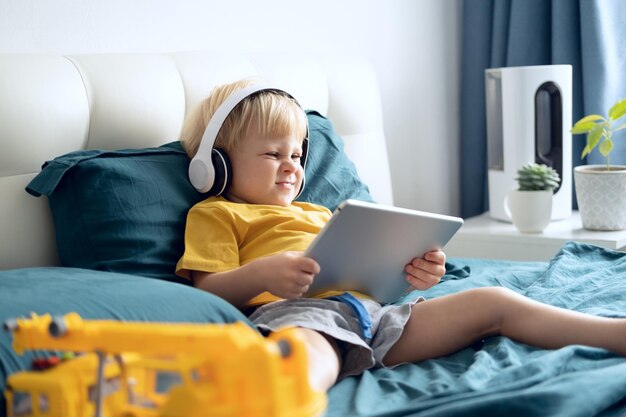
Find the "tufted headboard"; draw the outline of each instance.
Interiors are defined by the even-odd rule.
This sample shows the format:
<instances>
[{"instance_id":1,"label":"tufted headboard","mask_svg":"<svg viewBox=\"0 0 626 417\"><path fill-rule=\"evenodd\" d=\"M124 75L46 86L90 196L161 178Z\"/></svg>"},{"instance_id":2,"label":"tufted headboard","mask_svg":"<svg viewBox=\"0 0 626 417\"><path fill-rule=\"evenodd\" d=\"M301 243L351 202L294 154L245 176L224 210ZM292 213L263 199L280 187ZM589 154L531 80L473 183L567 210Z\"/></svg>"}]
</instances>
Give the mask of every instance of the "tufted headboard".
<instances>
[{"instance_id":1,"label":"tufted headboard","mask_svg":"<svg viewBox=\"0 0 626 417\"><path fill-rule=\"evenodd\" d=\"M371 194L378 202L392 204L392 196L379 93L374 72L367 62L355 58L336 61L317 61L305 55L278 53L243 54L193 51L162 54L124 54L40 55L0 54L0 237L0 269L34 266L58 266L54 238L54 230L46 199L33 197L25 192L25 186L39 171L45 161L73 150L137 148L157 146L177 139L187 112L216 85L249 76L259 76L291 92L306 109L313 109L328 117L345 142L346 151L356 165L360 176L370 187Z\"/></svg>"}]
</instances>

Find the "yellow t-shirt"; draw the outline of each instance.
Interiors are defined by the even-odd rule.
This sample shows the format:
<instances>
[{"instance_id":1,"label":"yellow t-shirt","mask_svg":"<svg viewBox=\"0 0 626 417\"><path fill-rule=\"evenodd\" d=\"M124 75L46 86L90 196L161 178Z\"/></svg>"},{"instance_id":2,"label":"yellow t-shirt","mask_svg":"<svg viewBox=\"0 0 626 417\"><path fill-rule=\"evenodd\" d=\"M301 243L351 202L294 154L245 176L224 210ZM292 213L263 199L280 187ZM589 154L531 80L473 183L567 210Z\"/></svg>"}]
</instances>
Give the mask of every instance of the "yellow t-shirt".
<instances>
[{"instance_id":1,"label":"yellow t-shirt","mask_svg":"<svg viewBox=\"0 0 626 417\"><path fill-rule=\"evenodd\" d=\"M332 213L326 208L315 204L294 201L291 206L285 207L272 205L244 204L231 202L221 197L210 197L192 207L187 216L185 239L185 252L176 265L176 274L190 280L190 270L209 272L217 272L228 271L244 265L255 259L290 250L304 251L329 219ZM279 300L281 299L265 291L247 303L252 306ZM318 296L330 296L329 292Z\"/></svg>"}]
</instances>

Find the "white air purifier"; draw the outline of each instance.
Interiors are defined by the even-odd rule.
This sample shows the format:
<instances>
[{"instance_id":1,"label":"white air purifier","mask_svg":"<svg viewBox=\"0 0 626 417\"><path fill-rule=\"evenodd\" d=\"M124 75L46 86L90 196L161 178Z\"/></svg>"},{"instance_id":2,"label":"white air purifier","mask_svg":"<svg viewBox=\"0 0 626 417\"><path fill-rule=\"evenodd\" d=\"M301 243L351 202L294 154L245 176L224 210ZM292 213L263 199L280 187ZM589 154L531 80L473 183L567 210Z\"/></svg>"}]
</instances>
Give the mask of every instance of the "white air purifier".
<instances>
[{"instance_id":1,"label":"white air purifier","mask_svg":"<svg viewBox=\"0 0 626 417\"><path fill-rule=\"evenodd\" d=\"M504 221L511 221L505 213L504 200L509 191L517 188L516 176L519 168L530 162L542 163L555 169L561 178L560 187L555 190L551 216L551 220L568 218L572 212L572 149L570 132L572 111L572 67L568 65L547 65L543 66L509 67L485 70L487 130L489 213L492 218Z\"/></svg>"}]
</instances>

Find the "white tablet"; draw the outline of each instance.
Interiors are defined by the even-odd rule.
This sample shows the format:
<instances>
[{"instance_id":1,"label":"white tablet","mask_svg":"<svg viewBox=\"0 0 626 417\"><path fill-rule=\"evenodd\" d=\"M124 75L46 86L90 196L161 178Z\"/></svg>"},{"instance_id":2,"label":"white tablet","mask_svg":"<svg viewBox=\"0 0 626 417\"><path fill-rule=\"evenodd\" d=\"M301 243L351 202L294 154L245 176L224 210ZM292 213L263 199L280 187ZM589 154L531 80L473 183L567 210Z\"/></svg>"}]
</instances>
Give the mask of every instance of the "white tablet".
<instances>
[{"instance_id":1,"label":"white tablet","mask_svg":"<svg viewBox=\"0 0 626 417\"><path fill-rule=\"evenodd\" d=\"M307 294L309 296L331 289L344 291L351 290L364 293L383 303L393 302L403 295L409 287L405 279L404 266L415 257L419 257L431 250L442 249L463 224L461 218L347 199L335 211L329 221L307 248L305 255L314 259L320 264L321 272L316 276Z\"/></svg>"}]
</instances>

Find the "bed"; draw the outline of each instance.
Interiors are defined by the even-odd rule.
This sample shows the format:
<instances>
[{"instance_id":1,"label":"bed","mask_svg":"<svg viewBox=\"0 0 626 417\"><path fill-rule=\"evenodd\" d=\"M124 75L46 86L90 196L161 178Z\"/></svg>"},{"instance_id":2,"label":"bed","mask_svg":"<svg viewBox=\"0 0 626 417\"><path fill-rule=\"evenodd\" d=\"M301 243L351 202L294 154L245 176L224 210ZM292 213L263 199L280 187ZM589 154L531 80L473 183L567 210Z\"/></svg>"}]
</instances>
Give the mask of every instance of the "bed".
<instances>
[{"instance_id":1,"label":"bed","mask_svg":"<svg viewBox=\"0 0 626 417\"><path fill-rule=\"evenodd\" d=\"M177 140L185 115L214 85L248 76L260 76L292 92L308 111L311 141L305 193L299 198L328 206L331 210L346 197L392 204L393 200L378 86L371 66L359 58L321 60L298 54L276 53L241 54L207 51L154 54L36 55L0 54L0 232L0 320L32 313L64 314L75 310L85 318L177 322L248 322L244 315L222 299L195 289L172 274L181 249L186 211L202 198L186 180L187 158ZM626 360L601 349L573 346L557 350L538 349L495 336L449 356L389 369L376 369L343 380L330 390L326 416L623 416L626 412ZM449 259L443 281L421 295L432 298L464 289L497 284L547 303L604 316L626 316L626 254L569 241L550 262L518 262L456 258ZM12 351L10 334L0 333L0 389L11 373L29 368L34 354L18 356ZM4 415L5 402L0 400L0 415Z\"/></svg>"}]
</instances>

